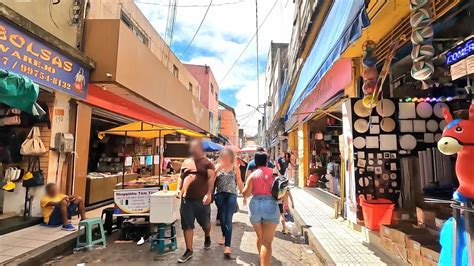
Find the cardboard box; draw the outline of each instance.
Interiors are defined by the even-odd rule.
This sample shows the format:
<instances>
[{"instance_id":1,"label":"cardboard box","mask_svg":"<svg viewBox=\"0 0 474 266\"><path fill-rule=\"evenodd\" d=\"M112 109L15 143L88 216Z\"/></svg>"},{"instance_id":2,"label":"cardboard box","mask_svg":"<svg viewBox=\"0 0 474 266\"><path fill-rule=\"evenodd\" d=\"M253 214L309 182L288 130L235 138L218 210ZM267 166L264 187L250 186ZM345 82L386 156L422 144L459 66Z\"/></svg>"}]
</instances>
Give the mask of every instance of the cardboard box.
<instances>
[{"instance_id":1,"label":"cardboard box","mask_svg":"<svg viewBox=\"0 0 474 266\"><path fill-rule=\"evenodd\" d=\"M422 260L423 264L421 265L426 266L438 266L438 262L433 261L427 258L424 258L423 256Z\"/></svg>"},{"instance_id":2,"label":"cardboard box","mask_svg":"<svg viewBox=\"0 0 474 266\"><path fill-rule=\"evenodd\" d=\"M446 220L452 215L452 209L446 206L427 205L423 207L416 207L417 222L419 226L439 230L444 222L441 221ZM436 222L436 218L440 219L440 221Z\"/></svg>"},{"instance_id":3,"label":"cardboard box","mask_svg":"<svg viewBox=\"0 0 474 266\"><path fill-rule=\"evenodd\" d=\"M403 261L408 262L408 250L404 247L406 246L395 243L392 242L392 253L393 253L402 259Z\"/></svg>"},{"instance_id":4,"label":"cardboard box","mask_svg":"<svg viewBox=\"0 0 474 266\"><path fill-rule=\"evenodd\" d=\"M435 231L427 229L428 234L416 235L411 235L407 236L406 243L406 248L421 256L421 247L424 246L428 246L438 244L439 234Z\"/></svg>"},{"instance_id":5,"label":"cardboard box","mask_svg":"<svg viewBox=\"0 0 474 266\"><path fill-rule=\"evenodd\" d=\"M409 230L416 227L416 225L412 223L401 222L397 224L387 225L381 225L380 230L380 235L381 237L385 237L391 239L392 239L392 232L393 230L397 230L404 229Z\"/></svg>"},{"instance_id":6,"label":"cardboard box","mask_svg":"<svg viewBox=\"0 0 474 266\"><path fill-rule=\"evenodd\" d=\"M391 253L393 253L392 247L392 243L390 239L385 237L381 236L381 244L384 249Z\"/></svg>"},{"instance_id":7,"label":"cardboard box","mask_svg":"<svg viewBox=\"0 0 474 266\"><path fill-rule=\"evenodd\" d=\"M406 247L408 236L417 235L422 235L429 234L429 229L423 228L421 228L413 226L414 227L407 227L395 228L391 230L391 236L390 238L393 243L396 243L401 245L404 247Z\"/></svg>"},{"instance_id":8,"label":"cardboard box","mask_svg":"<svg viewBox=\"0 0 474 266\"><path fill-rule=\"evenodd\" d=\"M416 251L412 249L407 249L408 257L408 261L411 265L416 266L423 266L423 260L419 251Z\"/></svg>"},{"instance_id":9,"label":"cardboard box","mask_svg":"<svg viewBox=\"0 0 474 266\"><path fill-rule=\"evenodd\" d=\"M436 266L440 256L441 247L439 243L437 243L433 245L421 246L421 256L425 259L427 259L436 263ZM425 260L423 260L424 262L425 264Z\"/></svg>"}]
</instances>

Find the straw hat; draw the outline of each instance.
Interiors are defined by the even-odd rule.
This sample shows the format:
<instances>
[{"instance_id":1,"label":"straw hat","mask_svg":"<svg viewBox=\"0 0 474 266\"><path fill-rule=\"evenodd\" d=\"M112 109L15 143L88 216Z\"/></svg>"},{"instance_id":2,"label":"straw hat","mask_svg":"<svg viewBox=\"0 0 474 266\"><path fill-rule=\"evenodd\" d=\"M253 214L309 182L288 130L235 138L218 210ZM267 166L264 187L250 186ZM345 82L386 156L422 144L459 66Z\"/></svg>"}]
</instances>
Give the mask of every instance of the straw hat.
<instances>
[{"instance_id":1,"label":"straw hat","mask_svg":"<svg viewBox=\"0 0 474 266\"><path fill-rule=\"evenodd\" d=\"M414 44L413 47L411 54L411 57L414 62L424 61L428 61L429 60L434 56L435 52L435 51L432 45L420 45Z\"/></svg>"},{"instance_id":2,"label":"straw hat","mask_svg":"<svg viewBox=\"0 0 474 266\"><path fill-rule=\"evenodd\" d=\"M367 95L363 98L362 102L365 108L369 109L374 107L376 106L378 101L377 98L374 98L373 95Z\"/></svg>"},{"instance_id":3,"label":"straw hat","mask_svg":"<svg viewBox=\"0 0 474 266\"><path fill-rule=\"evenodd\" d=\"M411 40L413 44L427 44L432 42L432 39L434 34L433 30L431 26L423 26L425 27L415 28L412 31Z\"/></svg>"},{"instance_id":4,"label":"straw hat","mask_svg":"<svg viewBox=\"0 0 474 266\"><path fill-rule=\"evenodd\" d=\"M433 75L434 71L434 67L432 63L430 62L421 61L419 62L415 62L412 67L411 72L411 76L415 79L421 81L427 80L428 79Z\"/></svg>"},{"instance_id":5,"label":"straw hat","mask_svg":"<svg viewBox=\"0 0 474 266\"><path fill-rule=\"evenodd\" d=\"M376 87L376 81L374 80L368 80L364 82L362 89L364 93L364 95L372 94L374 91Z\"/></svg>"},{"instance_id":6,"label":"straw hat","mask_svg":"<svg viewBox=\"0 0 474 266\"><path fill-rule=\"evenodd\" d=\"M410 7L412 11L415 11L423 7L428 4L429 0L410 0Z\"/></svg>"},{"instance_id":7,"label":"straw hat","mask_svg":"<svg viewBox=\"0 0 474 266\"><path fill-rule=\"evenodd\" d=\"M360 117L367 117L371 114L370 109L366 108L364 104L363 105L363 100L358 100L354 105L354 110L355 114L359 116Z\"/></svg>"},{"instance_id":8,"label":"straw hat","mask_svg":"<svg viewBox=\"0 0 474 266\"><path fill-rule=\"evenodd\" d=\"M363 56L362 61L363 66L369 68L369 67L373 67L375 66L377 62L377 58L375 56L371 55L366 55L368 56Z\"/></svg>"},{"instance_id":9,"label":"straw hat","mask_svg":"<svg viewBox=\"0 0 474 266\"><path fill-rule=\"evenodd\" d=\"M428 9L426 8L421 8L414 12L410 18L410 25L414 28L416 28L429 25L432 22L430 13Z\"/></svg>"},{"instance_id":10,"label":"straw hat","mask_svg":"<svg viewBox=\"0 0 474 266\"><path fill-rule=\"evenodd\" d=\"M365 68L362 74L363 79L366 80L373 80L377 79L378 73L377 69L374 67L367 67L369 68Z\"/></svg>"}]
</instances>

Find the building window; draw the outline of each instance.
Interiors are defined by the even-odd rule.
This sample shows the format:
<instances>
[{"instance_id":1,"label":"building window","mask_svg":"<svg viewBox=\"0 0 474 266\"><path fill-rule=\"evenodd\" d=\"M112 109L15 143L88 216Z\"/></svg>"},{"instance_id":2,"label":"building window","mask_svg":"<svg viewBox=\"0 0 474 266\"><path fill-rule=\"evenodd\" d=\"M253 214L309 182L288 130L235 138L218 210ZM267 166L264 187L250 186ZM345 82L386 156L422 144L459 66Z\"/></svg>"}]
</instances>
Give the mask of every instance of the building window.
<instances>
[{"instance_id":1,"label":"building window","mask_svg":"<svg viewBox=\"0 0 474 266\"><path fill-rule=\"evenodd\" d=\"M193 86L190 82L188 85L188 89L192 94L193 90Z\"/></svg>"},{"instance_id":2,"label":"building window","mask_svg":"<svg viewBox=\"0 0 474 266\"><path fill-rule=\"evenodd\" d=\"M121 21L128 27L132 30L132 31L137 37L141 42L148 46L149 40L147 36L132 20L122 9L121 11Z\"/></svg>"},{"instance_id":3,"label":"building window","mask_svg":"<svg viewBox=\"0 0 474 266\"><path fill-rule=\"evenodd\" d=\"M214 94L214 87L212 83L210 83L211 93L213 96Z\"/></svg>"},{"instance_id":4,"label":"building window","mask_svg":"<svg viewBox=\"0 0 474 266\"><path fill-rule=\"evenodd\" d=\"M173 65L173 75L177 78L179 78L179 70L176 65Z\"/></svg>"},{"instance_id":5,"label":"building window","mask_svg":"<svg viewBox=\"0 0 474 266\"><path fill-rule=\"evenodd\" d=\"M215 96L217 102L218 100L218 92L216 90Z\"/></svg>"}]
</instances>

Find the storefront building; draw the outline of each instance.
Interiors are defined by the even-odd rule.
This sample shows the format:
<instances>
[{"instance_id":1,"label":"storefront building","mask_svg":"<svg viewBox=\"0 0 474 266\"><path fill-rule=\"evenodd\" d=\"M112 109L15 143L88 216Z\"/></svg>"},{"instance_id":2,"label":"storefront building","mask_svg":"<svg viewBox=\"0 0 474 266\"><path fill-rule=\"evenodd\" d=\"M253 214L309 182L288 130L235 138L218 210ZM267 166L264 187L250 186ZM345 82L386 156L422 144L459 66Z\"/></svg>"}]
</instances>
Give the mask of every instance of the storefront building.
<instances>
[{"instance_id":1,"label":"storefront building","mask_svg":"<svg viewBox=\"0 0 474 266\"><path fill-rule=\"evenodd\" d=\"M75 114L76 118L75 129L77 137L76 146L84 156L76 158L69 190L85 198L86 205L91 206L108 202L112 199L114 186L118 183L118 174L123 171L124 157L133 157L134 161L128 166L125 181L141 176L155 175L162 164L163 158L149 162L145 160L150 156L157 155L167 140L182 140L171 136L163 136L154 142L112 135L100 139L96 133L136 121L142 121L161 124L183 128L206 134L210 131L209 109L200 102L199 95L199 83L174 54L133 2L125 0L114 2L96 0L91 2L85 25L84 38L84 52L97 62L97 67L91 74L88 98L76 102Z\"/></svg>"},{"instance_id":2,"label":"storefront building","mask_svg":"<svg viewBox=\"0 0 474 266\"><path fill-rule=\"evenodd\" d=\"M45 147L46 152L39 156L21 156L2 160L0 175L4 177L6 170L15 168L24 173L28 170L28 162L32 157L39 158L40 167L43 172L44 183L55 182L65 193L68 168L72 167L72 153L66 152L55 141L57 136L71 133L70 124L74 119L70 114L70 102L76 100L83 100L87 98L89 77L90 70L94 68L95 63L75 48L80 35L80 22L69 23L65 20L56 17L57 28L52 29L48 23L31 14L32 7L18 2L8 2L0 4L0 41L1 59L0 70L9 77L15 77L32 81L39 86L39 93L36 102L46 114L40 121L33 117L28 118L27 112L19 116L22 123L0 127L3 133L10 133L9 137L2 138L2 144L10 147L9 151L19 155L18 147L15 143L20 144L24 141L29 130L36 126L40 129L41 139ZM33 187L27 192L22 185L21 178L15 182L16 186L12 193L2 191L1 200L4 213L24 214L37 217L41 215L39 202L44 192L43 186ZM71 5L64 4L54 7L58 13L71 9ZM2 105L8 111L13 106ZM36 17L38 21L29 21L32 17ZM25 201L31 202L26 206Z\"/></svg>"}]
</instances>

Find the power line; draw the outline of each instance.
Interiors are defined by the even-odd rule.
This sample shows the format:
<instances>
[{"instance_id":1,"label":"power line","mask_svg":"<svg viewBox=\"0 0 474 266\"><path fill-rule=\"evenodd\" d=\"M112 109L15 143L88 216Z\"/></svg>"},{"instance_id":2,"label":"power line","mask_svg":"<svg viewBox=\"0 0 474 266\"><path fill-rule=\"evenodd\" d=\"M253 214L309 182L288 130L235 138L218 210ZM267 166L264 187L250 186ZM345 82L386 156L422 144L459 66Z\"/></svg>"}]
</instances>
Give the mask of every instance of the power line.
<instances>
[{"instance_id":1,"label":"power line","mask_svg":"<svg viewBox=\"0 0 474 266\"><path fill-rule=\"evenodd\" d=\"M260 100L259 79L259 35L258 14L258 0L255 0L256 14L256 61L257 79L257 104L260 104Z\"/></svg>"},{"instance_id":2,"label":"power line","mask_svg":"<svg viewBox=\"0 0 474 266\"><path fill-rule=\"evenodd\" d=\"M211 5L214 7L222 6L239 4L244 2L246 0L239 0L241 1L227 2L222 3L218 3ZM138 1L136 0L135 2L140 4L144 4L151 5L167 7L171 5L157 3L147 2ZM191 8L197 8L206 7L209 5L179 5L176 7Z\"/></svg>"},{"instance_id":3,"label":"power line","mask_svg":"<svg viewBox=\"0 0 474 266\"><path fill-rule=\"evenodd\" d=\"M251 43L256 36L257 34L257 32L256 32L249 41L239 56L232 65L221 80L219 84L223 84L222 83L226 78L231 71L241 58L244 53ZM261 28L265 23L267 19L274 9L279 0L276 0L274 4L258 28L259 31Z\"/></svg>"},{"instance_id":4,"label":"power line","mask_svg":"<svg viewBox=\"0 0 474 266\"><path fill-rule=\"evenodd\" d=\"M213 0L210 0L210 2L202 19L194 35L184 51L181 55L180 58L182 58L186 53L193 42L199 31L205 19L212 4Z\"/></svg>"},{"instance_id":5,"label":"power line","mask_svg":"<svg viewBox=\"0 0 474 266\"><path fill-rule=\"evenodd\" d=\"M254 112L256 111L254 110L251 111L245 114L235 116L237 117L241 118L239 117L245 117L253 113Z\"/></svg>"}]
</instances>

